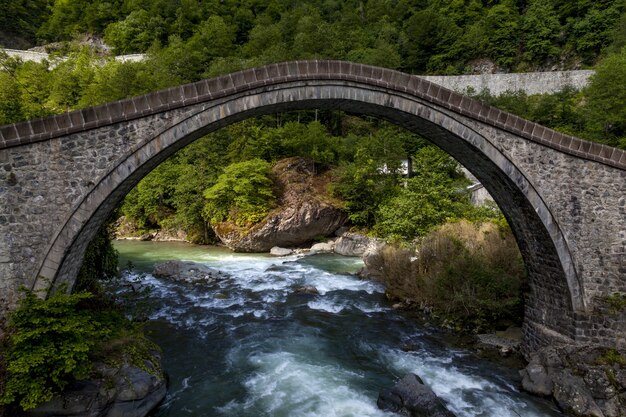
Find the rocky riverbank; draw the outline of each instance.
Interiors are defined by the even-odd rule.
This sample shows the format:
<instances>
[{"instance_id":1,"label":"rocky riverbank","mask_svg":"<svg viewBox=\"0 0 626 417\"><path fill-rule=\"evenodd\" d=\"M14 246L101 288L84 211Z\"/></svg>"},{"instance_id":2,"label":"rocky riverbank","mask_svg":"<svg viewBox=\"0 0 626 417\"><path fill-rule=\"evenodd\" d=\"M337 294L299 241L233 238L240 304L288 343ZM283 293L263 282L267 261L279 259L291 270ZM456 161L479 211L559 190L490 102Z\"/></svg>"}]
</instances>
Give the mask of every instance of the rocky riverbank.
<instances>
[{"instance_id":1,"label":"rocky riverbank","mask_svg":"<svg viewBox=\"0 0 626 417\"><path fill-rule=\"evenodd\" d=\"M626 352L621 352L614 349L603 347L577 346L564 345L544 348L531 354L528 366L521 372L523 389L531 393L553 399L567 415L579 417L622 417L626 415Z\"/></svg>"},{"instance_id":2,"label":"rocky riverbank","mask_svg":"<svg viewBox=\"0 0 626 417\"><path fill-rule=\"evenodd\" d=\"M132 364L125 362L118 366L107 365L100 363L95 365L95 376L90 379L76 381L66 388L63 394L56 397L50 401L26 412L26 417L145 417L162 402L166 394L166 379L161 367L161 360L159 352L153 351L149 358L145 358L141 364Z\"/></svg>"},{"instance_id":3,"label":"rocky riverbank","mask_svg":"<svg viewBox=\"0 0 626 417\"><path fill-rule=\"evenodd\" d=\"M279 205L261 221L249 227L241 227L231 222L223 222L212 226L215 233L226 246L237 252L268 252L273 246L288 247L297 247L318 238L331 235L346 222L347 216L327 193L326 189L330 179L330 175L316 175L314 162L304 158L295 157L278 161L271 170L275 179L275 191Z\"/></svg>"}]
</instances>

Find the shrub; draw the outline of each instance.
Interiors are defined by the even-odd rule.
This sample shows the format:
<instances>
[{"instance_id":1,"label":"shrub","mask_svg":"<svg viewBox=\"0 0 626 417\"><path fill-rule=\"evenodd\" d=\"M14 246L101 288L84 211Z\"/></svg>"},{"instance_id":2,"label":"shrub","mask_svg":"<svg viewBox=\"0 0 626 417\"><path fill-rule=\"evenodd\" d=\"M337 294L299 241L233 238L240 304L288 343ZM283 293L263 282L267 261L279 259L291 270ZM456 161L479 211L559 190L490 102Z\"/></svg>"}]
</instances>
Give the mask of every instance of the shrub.
<instances>
[{"instance_id":1,"label":"shrub","mask_svg":"<svg viewBox=\"0 0 626 417\"><path fill-rule=\"evenodd\" d=\"M80 303L92 297L90 293L84 292L69 295L62 291L58 291L46 300L39 299L33 292L24 291L24 295L18 307L11 315L9 322L9 346L7 350L7 379L4 391L0 397L0 404L18 403L25 410L50 400L64 389L71 381L88 376L91 370L90 352L99 340L109 334L110 330L100 327L89 312L79 308Z\"/></svg>"},{"instance_id":2,"label":"shrub","mask_svg":"<svg viewBox=\"0 0 626 417\"><path fill-rule=\"evenodd\" d=\"M78 274L74 290L77 291L88 291L94 293L100 293L102 290L100 285L100 281L110 279L118 275L118 253L112 244L111 229L112 227L110 223L104 225L89 244L85 252L82 264Z\"/></svg>"},{"instance_id":3,"label":"shrub","mask_svg":"<svg viewBox=\"0 0 626 417\"><path fill-rule=\"evenodd\" d=\"M495 326L499 322L521 322L522 312L522 291L525 279L525 272L519 251L510 230L493 223L472 224L466 221L445 224L426 235L414 249L389 246L380 253L377 267L383 271L381 279L386 285L387 294L393 298L405 299L417 303L423 308L428 307L444 317L467 329L481 330Z\"/></svg>"}]
</instances>

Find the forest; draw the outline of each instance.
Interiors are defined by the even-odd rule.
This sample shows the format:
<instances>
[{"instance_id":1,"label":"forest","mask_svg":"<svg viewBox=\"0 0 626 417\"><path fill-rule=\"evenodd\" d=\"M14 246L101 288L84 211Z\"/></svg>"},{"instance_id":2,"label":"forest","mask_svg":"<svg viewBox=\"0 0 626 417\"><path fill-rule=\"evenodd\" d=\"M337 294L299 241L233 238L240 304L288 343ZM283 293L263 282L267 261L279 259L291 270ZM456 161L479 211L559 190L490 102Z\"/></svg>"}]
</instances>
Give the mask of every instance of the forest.
<instances>
[{"instance_id":1,"label":"forest","mask_svg":"<svg viewBox=\"0 0 626 417\"><path fill-rule=\"evenodd\" d=\"M179 1L175 2L117 1L103 3L84 0L58 1L6 1L2 18L3 36L45 46L51 54L67 55L70 59L35 63L0 57L0 125L112 101L265 63L312 58L335 58L382 66L418 74L455 74L476 72L485 62L498 72L582 68L595 68L597 72L588 88L581 92L566 90L554 95L527 96L517 91L493 98L488 91L476 92L477 98L555 129L613 146L626 148L626 50L626 2L620 0L534 1L423 0L333 1ZM321 170L333 170L332 194L342 200L353 226L384 237L411 240L446 220L477 216L469 213L467 196L457 192L461 179L453 163L420 138L377 120L358 118L337 111L290 113L248 121L222 130L184 149L149 175L129 195L119 211L135 222L138 229L173 228L183 229L192 241L209 243L210 210L203 192L213 187L227 165L252 161L272 163L281 158L298 155L312 158ZM429 169L418 169L404 188L399 161L409 158ZM114 54L143 52L149 56L145 62L123 63L111 59ZM111 50L86 46L77 41L86 34L102 37ZM400 209L407 199L434 202L430 208L407 205L415 210ZM415 223L417 213L434 213ZM389 167L394 175L381 174L382 166ZM437 198L420 199L426 193Z\"/></svg>"}]
</instances>

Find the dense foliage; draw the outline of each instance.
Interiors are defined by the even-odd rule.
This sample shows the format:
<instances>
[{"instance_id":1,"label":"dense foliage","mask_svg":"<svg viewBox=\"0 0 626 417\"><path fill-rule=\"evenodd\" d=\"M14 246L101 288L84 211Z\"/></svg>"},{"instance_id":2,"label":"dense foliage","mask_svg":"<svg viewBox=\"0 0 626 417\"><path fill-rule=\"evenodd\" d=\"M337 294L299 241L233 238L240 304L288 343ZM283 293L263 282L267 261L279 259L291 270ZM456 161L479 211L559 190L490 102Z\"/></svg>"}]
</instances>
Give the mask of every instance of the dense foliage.
<instances>
[{"instance_id":1,"label":"dense foliage","mask_svg":"<svg viewBox=\"0 0 626 417\"><path fill-rule=\"evenodd\" d=\"M622 33L616 29L625 10L624 0L453 0L371 0L282 2L273 0L232 0L158 1L111 0L104 2L89 0L52 1L48 0L4 0L0 26L8 34L42 42L70 40L83 33L99 34L118 53L160 51L171 75L182 78L215 72L239 65L315 57L340 58L415 72L435 72L456 73L471 67L475 60L488 59L505 69L543 67L579 62L593 63L600 51ZM186 57L186 65L181 66L176 57Z\"/></svg>"},{"instance_id":2,"label":"dense foliage","mask_svg":"<svg viewBox=\"0 0 626 417\"><path fill-rule=\"evenodd\" d=\"M381 204L375 229L383 236L405 240L410 240L417 236L422 236L436 226L444 223L448 220L462 218L474 210L464 186L468 185L469 181L458 171L458 164L443 152L433 147L424 147L417 152L413 158L416 170L415 174L406 181L406 186L400 189L396 195Z\"/></svg>"},{"instance_id":3,"label":"dense foliage","mask_svg":"<svg viewBox=\"0 0 626 417\"><path fill-rule=\"evenodd\" d=\"M160 367L153 354L160 349L145 337L141 325L129 321L120 310L120 304L103 291L96 295L82 290L69 295L62 288L44 300L32 292L24 290L18 308L11 312L9 319L8 336L2 343L3 353L1 360L5 368L0 383L0 405L9 405L8 415L17 413L16 406L24 410L30 409L50 400L75 380L89 378L99 378L110 384L109 375L102 375L94 367L94 362L116 369L126 364L141 368L159 377Z\"/></svg>"},{"instance_id":4,"label":"dense foliage","mask_svg":"<svg viewBox=\"0 0 626 417\"><path fill-rule=\"evenodd\" d=\"M521 324L525 275L523 263L512 233L506 225L498 226L493 223L473 223L462 221L445 224L430 232L411 247L400 247L388 246L374 258L370 258L368 267L382 272L381 280L385 283L387 295L395 299L399 299L432 311L436 315L459 328L471 331L484 331L513 324Z\"/></svg>"},{"instance_id":5,"label":"dense foliage","mask_svg":"<svg viewBox=\"0 0 626 417\"><path fill-rule=\"evenodd\" d=\"M118 275L118 254L112 244L111 236L113 232L111 224L107 224L100 229L88 246L85 252L82 264L77 277L74 291L89 291L93 293L97 293L101 292L100 281L112 279Z\"/></svg>"},{"instance_id":6,"label":"dense foliage","mask_svg":"<svg viewBox=\"0 0 626 417\"><path fill-rule=\"evenodd\" d=\"M219 177L214 185L205 191L204 195L207 201L203 211L212 223L219 223L225 221L232 222L239 226L246 226L256 223L265 217L272 207L275 197L272 190L271 165L260 159L253 159L248 161L232 164L225 168L224 173Z\"/></svg>"},{"instance_id":7,"label":"dense foliage","mask_svg":"<svg viewBox=\"0 0 626 417\"><path fill-rule=\"evenodd\" d=\"M494 98L487 92L478 95L478 98L505 110L552 128L589 140L620 148L626 149L626 71L626 47L618 53L610 55L598 65L589 85L586 89L580 92L567 88L557 94L528 96L522 92L509 92Z\"/></svg>"},{"instance_id":8,"label":"dense foliage","mask_svg":"<svg viewBox=\"0 0 626 417\"><path fill-rule=\"evenodd\" d=\"M90 298L90 294L82 292L68 295L60 291L43 300L30 292L25 292L19 307L12 313L9 325L10 332L9 347L7 354L7 367L8 377L3 393L0 397L0 404L18 403L25 410L51 399L60 392L73 380L87 377L91 371L92 364L88 354L100 340L110 335L111 329L100 325L88 311L79 308L79 304Z\"/></svg>"}]
</instances>

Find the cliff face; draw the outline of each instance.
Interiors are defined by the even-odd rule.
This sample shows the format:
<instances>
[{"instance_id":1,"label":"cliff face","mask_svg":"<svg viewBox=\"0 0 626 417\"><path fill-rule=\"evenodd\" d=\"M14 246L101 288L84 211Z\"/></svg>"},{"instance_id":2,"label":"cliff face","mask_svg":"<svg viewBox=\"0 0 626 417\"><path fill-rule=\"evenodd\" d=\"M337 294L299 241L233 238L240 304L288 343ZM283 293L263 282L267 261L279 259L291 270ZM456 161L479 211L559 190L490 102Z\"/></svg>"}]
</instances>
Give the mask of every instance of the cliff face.
<instances>
[{"instance_id":1,"label":"cliff face","mask_svg":"<svg viewBox=\"0 0 626 417\"><path fill-rule=\"evenodd\" d=\"M241 228L227 221L213 226L215 233L226 246L238 252L266 252L275 246L288 247L301 245L316 238L330 235L347 221L347 216L327 194L326 187L329 181L329 175L316 175L313 162L303 158L295 157L279 161L273 169L276 185L275 191L278 196L279 206L270 212L265 219L249 228Z\"/></svg>"}]
</instances>

